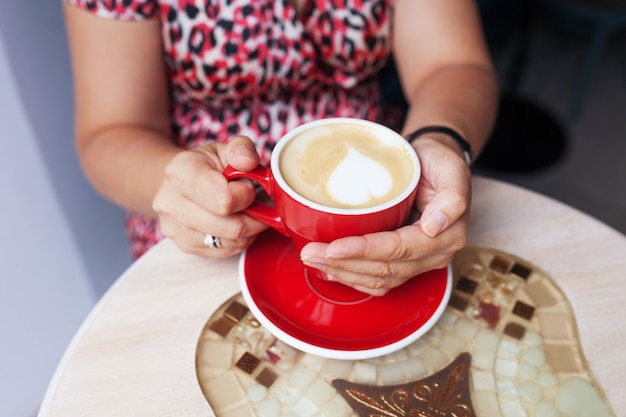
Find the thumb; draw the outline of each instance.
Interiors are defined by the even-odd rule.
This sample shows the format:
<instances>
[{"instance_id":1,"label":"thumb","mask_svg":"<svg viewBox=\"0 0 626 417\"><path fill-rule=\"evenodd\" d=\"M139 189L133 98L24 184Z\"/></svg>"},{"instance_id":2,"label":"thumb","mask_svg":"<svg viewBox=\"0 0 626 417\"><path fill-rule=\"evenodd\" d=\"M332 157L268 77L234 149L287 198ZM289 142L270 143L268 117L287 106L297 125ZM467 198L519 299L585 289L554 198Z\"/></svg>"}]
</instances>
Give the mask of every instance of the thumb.
<instances>
[{"instance_id":1,"label":"thumb","mask_svg":"<svg viewBox=\"0 0 626 417\"><path fill-rule=\"evenodd\" d=\"M469 209L470 195L469 187L462 188L443 188L436 190L436 193L432 199L426 206L419 220L419 224L423 232L430 237L435 237L445 230L452 224L456 222Z\"/></svg>"},{"instance_id":2,"label":"thumb","mask_svg":"<svg viewBox=\"0 0 626 417\"><path fill-rule=\"evenodd\" d=\"M224 157L225 158L224 165L230 165L237 170L244 171L249 171L257 167L260 158L251 139L245 136L234 136L228 143L226 147Z\"/></svg>"}]
</instances>

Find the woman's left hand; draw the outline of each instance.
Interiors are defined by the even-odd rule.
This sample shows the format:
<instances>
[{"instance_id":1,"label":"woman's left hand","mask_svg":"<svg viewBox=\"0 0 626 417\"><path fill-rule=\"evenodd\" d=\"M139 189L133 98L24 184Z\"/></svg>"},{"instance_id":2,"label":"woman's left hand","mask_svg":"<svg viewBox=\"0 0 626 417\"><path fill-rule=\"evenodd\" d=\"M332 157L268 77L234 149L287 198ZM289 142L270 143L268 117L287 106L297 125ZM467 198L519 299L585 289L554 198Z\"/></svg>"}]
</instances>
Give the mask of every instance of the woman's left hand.
<instances>
[{"instance_id":1,"label":"woman's left hand","mask_svg":"<svg viewBox=\"0 0 626 417\"><path fill-rule=\"evenodd\" d=\"M422 165L422 176L419 183L415 206L421 216L414 222L395 230L339 239L329 243L312 242L301 250L302 261L307 265L323 271L332 279L369 294L382 295L413 277L430 270L447 266L457 251L465 246L467 234L467 225L471 196L471 173L462 156L451 148L435 140L425 137L413 142Z\"/></svg>"}]
</instances>

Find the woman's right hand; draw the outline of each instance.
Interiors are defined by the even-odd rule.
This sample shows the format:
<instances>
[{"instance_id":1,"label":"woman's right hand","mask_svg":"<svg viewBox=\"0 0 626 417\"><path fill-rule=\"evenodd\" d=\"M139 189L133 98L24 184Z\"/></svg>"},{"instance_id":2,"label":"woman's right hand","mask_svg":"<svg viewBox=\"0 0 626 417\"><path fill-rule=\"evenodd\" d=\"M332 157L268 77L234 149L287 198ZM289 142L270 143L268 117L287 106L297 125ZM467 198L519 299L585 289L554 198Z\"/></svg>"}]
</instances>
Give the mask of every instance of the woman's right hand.
<instances>
[{"instance_id":1,"label":"woman's right hand","mask_svg":"<svg viewBox=\"0 0 626 417\"><path fill-rule=\"evenodd\" d=\"M227 181L222 173L227 164L240 171L249 171L257 167L260 160L251 140L243 136L236 136L227 143L213 143L179 153L166 167L163 181L153 201L153 207L159 218L162 233L171 239L183 251L195 255L214 258L224 258L240 252L249 246L260 232L266 229L266 225L240 212L251 204L255 198L255 191L251 182L245 180ZM221 248L207 247L204 242L206 234L217 237L221 240Z\"/></svg>"}]
</instances>

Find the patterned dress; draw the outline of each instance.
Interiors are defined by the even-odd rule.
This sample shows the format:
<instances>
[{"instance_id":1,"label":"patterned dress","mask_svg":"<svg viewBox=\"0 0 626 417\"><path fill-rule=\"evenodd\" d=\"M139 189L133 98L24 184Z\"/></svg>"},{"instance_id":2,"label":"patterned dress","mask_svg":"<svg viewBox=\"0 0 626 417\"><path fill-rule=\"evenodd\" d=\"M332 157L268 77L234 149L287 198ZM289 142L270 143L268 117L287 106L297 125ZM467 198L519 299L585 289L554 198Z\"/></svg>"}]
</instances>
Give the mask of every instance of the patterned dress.
<instances>
[{"instance_id":1,"label":"patterned dress","mask_svg":"<svg viewBox=\"0 0 626 417\"><path fill-rule=\"evenodd\" d=\"M171 84L171 111L175 143L184 148L191 148L213 141L226 141L236 134L248 135L254 142L263 162L267 163L274 144L287 131L306 121L334 116L355 117L383 122L382 109L376 75L388 60L391 44L391 21L394 0L308 0L303 11L296 15L296 9L285 0L67 0L76 6L105 18L128 20L160 19L164 46L164 58ZM126 229L133 256L138 257L163 237L156 220L134 213L126 213Z\"/></svg>"}]
</instances>

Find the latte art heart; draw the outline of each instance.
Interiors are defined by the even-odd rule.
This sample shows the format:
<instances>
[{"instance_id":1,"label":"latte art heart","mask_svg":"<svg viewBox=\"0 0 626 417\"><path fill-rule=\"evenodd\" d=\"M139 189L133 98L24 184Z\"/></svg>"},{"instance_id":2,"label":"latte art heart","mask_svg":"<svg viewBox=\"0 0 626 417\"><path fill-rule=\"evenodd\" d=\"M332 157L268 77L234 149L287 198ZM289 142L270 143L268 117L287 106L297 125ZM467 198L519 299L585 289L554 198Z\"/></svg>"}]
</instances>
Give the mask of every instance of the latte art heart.
<instances>
[{"instance_id":1,"label":"latte art heart","mask_svg":"<svg viewBox=\"0 0 626 417\"><path fill-rule=\"evenodd\" d=\"M291 189L300 196L312 202L334 208L356 209L374 207L388 203L400 195L409 185L415 173L413 160L406 148L406 141L401 137L382 133L375 129L351 123L340 123L321 126L299 133L280 152L280 172Z\"/></svg>"},{"instance_id":2,"label":"latte art heart","mask_svg":"<svg viewBox=\"0 0 626 417\"><path fill-rule=\"evenodd\" d=\"M339 203L351 206L363 205L372 199L372 197L383 197L392 190L393 180L392 176L381 164L374 160L365 156L350 147L347 156L341 161L328 178L327 187L327 191L330 196Z\"/></svg>"}]
</instances>

